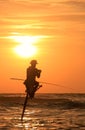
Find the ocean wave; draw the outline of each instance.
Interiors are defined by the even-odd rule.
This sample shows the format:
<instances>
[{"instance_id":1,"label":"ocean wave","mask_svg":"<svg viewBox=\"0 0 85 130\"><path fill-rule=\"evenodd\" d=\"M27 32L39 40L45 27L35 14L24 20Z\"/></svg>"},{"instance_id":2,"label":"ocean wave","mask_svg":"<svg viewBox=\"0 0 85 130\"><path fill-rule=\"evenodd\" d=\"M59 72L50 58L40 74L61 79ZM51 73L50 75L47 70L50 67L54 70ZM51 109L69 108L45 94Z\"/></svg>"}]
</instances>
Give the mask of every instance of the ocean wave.
<instances>
[{"instance_id":1,"label":"ocean wave","mask_svg":"<svg viewBox=\"0 0 85 130\"><path fill-rule=\"evenodd\" d=\"M43 107L41 108L49 107L50 110L50 108L65 109L85 109L85 102L84 101L80 102L82 101L77 101L65 98L52 99L42 98L36 98L34 99L28 99L27 106L32 107ZM11 107L16 107L23 106L25 98L26 97L10 97L12 98L8 97L0 97L0 106Z\"/></svg>"},{"instance_id":2,"label":"ocean wave","mask_svg":"<svg viewBox=\"0 0 85 130\"><path fill-rule=\"evenodd\" d=\"M42 94L35 96L34 100L28 99L27 106L24 113L23 122L21 122L21 118L23 107L24 102L25 98L25 95L6 95L0 95L0 120L1 118L0 125L0 129L3 130L28 130L26 129L33 130L33 129L40 130L61 130L59 129L68 130L66 129L71 130L77 129L80 130L80 129L84 130L85 128L85 95L80 95L82 96L77 95L59 94Z\"/></svg>"}]
</instances>

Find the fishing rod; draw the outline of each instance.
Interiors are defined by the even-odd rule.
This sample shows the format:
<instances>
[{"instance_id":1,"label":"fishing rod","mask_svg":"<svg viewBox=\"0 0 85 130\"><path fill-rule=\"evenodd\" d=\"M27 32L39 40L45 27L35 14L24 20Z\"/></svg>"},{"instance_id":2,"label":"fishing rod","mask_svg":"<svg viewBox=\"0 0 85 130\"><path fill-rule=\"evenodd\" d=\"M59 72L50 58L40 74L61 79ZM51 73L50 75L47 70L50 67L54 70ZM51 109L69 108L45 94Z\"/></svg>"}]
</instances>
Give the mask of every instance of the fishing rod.
<instances>
[{"instance_id":1,"label":"fishing rod","mask_svg":"<svg viewBox=\"0 0 85 130\"><path fill-rule=\"evenodd\" d=\"M50 85L57 86L70 89L72 90L76 90L70 87L69 88L65 86L59 84L48 82L44 82L40 81L40 83L46 84ZM19 80L24 81L24 79L20 78L9 78L12 80Z\"/></svg>"}]
</instances>

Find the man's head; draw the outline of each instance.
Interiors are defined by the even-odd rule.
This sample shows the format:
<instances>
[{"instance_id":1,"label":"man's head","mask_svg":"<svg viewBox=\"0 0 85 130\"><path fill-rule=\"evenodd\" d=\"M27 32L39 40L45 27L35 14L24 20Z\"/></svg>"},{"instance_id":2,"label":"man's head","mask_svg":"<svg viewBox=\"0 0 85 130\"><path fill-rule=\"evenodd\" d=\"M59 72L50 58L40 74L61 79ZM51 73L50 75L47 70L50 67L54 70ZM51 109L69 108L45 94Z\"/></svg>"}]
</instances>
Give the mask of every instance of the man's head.
<instances>
[{"instance_id":1,"label":"man's head","mask_svg":"<svg viewBox=\"0 0 85 130\"><path fill-rule=\"evenodd\" d=\"M33 60L29 63L33 66L35 66L37 64L37 60Z\"/></svg>"}]
</instances>

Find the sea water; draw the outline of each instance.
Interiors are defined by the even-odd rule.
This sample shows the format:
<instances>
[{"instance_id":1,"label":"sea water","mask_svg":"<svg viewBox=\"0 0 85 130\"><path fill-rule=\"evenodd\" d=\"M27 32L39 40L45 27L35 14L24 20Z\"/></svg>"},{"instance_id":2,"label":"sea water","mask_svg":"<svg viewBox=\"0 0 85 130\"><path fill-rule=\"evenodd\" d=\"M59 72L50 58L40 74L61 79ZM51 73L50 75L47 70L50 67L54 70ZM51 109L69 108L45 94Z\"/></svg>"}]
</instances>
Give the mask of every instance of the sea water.
<instances>
[{"instance_id":1,"label":"sea water","mask_svg":"<svg viewBox=\"0 0 85 130\"><path fill-rule=\"evenodd\" d=\"M26 95L22 94L0 94L0 130L85 130L85 94L36 94L34 99L28 99L27 105L25 111L23 119L23 121L21 121L21 117L25 98Z\"/></svg>"}]
</instances>

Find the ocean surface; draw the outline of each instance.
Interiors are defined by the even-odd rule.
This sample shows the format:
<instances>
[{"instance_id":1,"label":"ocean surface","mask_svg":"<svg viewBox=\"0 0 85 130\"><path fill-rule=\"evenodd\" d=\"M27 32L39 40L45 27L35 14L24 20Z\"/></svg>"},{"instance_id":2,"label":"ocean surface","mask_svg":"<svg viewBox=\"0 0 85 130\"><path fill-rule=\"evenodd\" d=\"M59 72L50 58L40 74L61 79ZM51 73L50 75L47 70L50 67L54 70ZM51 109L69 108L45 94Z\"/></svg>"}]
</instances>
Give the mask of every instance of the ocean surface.
<instances>
[{"instance_id":1,"label":"ocean surface","mask_svg":"<svg viewBox=\"0 0 85 130\"><path fill-rule=\"evenodd\" d=\"M25 110L23 121L21 121L21 116L23 108L24 101L25 99L25 95L23 94L0 94L0 130L85 130L85 94L36 94L34 99L28 99L27 106Z\"/></svg>"}]
</instances>

